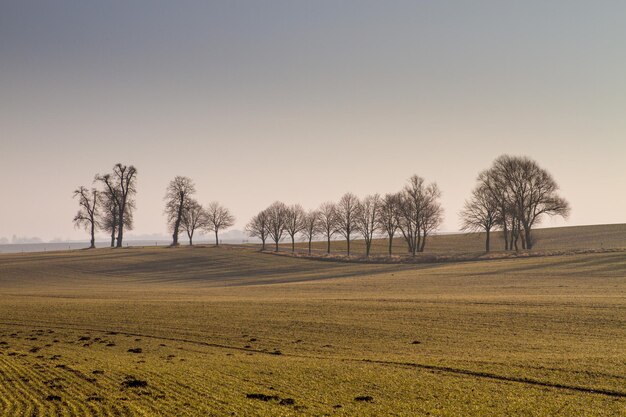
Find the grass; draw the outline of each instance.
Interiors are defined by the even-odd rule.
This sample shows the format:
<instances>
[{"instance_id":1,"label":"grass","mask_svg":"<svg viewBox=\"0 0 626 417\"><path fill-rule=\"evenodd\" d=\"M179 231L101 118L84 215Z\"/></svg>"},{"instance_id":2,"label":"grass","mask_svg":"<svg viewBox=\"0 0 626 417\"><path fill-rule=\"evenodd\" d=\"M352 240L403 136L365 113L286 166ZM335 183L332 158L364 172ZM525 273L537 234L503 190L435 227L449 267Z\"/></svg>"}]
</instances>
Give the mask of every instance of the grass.
<instances>
[{"instance_id":1,"label":"grass","mask_svg":"<svg viewBox=\"0 0 626 417\"><path fill-rule=\"evenodd\" d=\"M246 248L183 248L156 248L0 255L0 415L174 415L179 416L330 415L476 415L572 415L603 416L626 415L626 251L521 259L507 259L465 263L409 265L377 265L318 261L266 255Z\"/></svg>"}]
</instances>

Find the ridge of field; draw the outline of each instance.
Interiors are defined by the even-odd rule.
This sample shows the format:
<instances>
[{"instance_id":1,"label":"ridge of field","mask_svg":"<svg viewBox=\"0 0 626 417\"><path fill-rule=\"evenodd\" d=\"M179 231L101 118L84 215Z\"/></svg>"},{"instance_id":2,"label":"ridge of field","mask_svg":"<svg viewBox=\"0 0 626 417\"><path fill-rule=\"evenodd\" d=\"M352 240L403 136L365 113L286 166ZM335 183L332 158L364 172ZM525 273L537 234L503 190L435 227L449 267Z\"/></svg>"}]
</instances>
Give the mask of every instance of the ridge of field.
<instances>
[{"instance_id":1,"label":"ridge of field","mask_svg":"<svg viewBox=\"0 0 626 417\"><path fill-rule=\"evenodd\" d=\"M542 228L532 231L535 242L534 251L559 251L626 248L626 224L609 224L607 225L595 225ZM426 252L431 253L474 253L485 252L485 233L455 233L429 236L427 241ZM392 250L395 255L403 255L407 253L407 247L403 236L398 231L398 235L394 237ZM388 254L388 239L373 239L371 251L372 254ZM491 251L501 251L505 245L502 232L495 231L491 235ZM359 234L355 232L351 247L351 252L357 255L364 252L364 242ZM347 249L345 240L338 239L331 241L331 252L343 252ZM326 252L326 241L314 241L312 247L316 252ZM305 242L297 241L296 246L301 251L306 250L309 245ZM281 244L282 250L292 248L288 237Z\"/></svg>"},{"instance_id":2,"label":"ridge of field","mask_svg":"<svg viewBox=\"0 0 626 417\"><path fill-rule=\"evenodd\" d=\"M523 415L530 416L563 415L609 416L626 414L626 251L460 263L413 265L377 265L319 261L267 255L252 248L183 247L179 248L104 249L51 253L0 255L0 415L170 415L174 416L377 415Z\"/></svg>"}]
</instances>

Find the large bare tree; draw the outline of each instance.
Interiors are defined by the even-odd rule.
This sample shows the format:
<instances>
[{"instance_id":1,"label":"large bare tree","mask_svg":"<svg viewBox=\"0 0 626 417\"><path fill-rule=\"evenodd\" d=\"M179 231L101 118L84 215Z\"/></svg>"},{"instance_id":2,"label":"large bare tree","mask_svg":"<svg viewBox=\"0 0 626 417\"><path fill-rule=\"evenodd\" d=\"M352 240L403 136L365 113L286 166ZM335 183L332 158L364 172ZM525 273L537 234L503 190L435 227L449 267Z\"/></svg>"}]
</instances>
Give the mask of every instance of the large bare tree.
<instances>
[{"instance_id":1,"label":"large bare tree","mask_svg":"<svg viewBox=\"0 0 626 417\"><path fill-rule=\"evenodd\" d=\"M216 246L219 246L219 231L234 226L235 218L230 212L227 208L221 205L217 202L211 202L207 210L208 224L207 230L213 231L215 235L215 242Z\"/></svg>"},{"instance_id":2,"label":"large bare tree","mask_svg":"<svg viewBox=\"0 0 626 417\"><path fill-rule=\"evenodd\" d=\"M124 227L132 223L125 219L128 216L132 216L132 212L135 206L134 201L134 197L136 193L137 170L133 165L127 166L117 162L113 169L113 174L96 175L96 180L103 184L110 197L114 199L117 210L117 239L116 246L120 249L123 245L123 239Z\"/></svg>"},{"instance_id":3,"label":"large bare tree","mask_svg":"<svg viewBox=\"0 0 626 417\"><path fill-rule=\"evenodd\" d=\"M94 187L90 190L83 186L81 186L74 191L73 196L74 198L78 198L79 205L79 209L73 220L76 227L81 227L90 232L90 248L95 248L95 232L99 225L98 221L99 213L99 192Z\"/></svg>"},{"instance_id":4,"label":"large bare tree","mask_svg":"<svg viewBox=\"0 0 626 417\"><path fill-rule=\"evenodd\" d=\"M513 226L517 228L517 233L523 233L523 246L527 249L532 249L534 242L532 236L532 228L540 222L544 215L568 217L570 210L569 204L565 199L558 195L559 186L548 171L542 168L533 160L527 157L518 157L503 155L496 159L491 169L496 177L500 178L501 183L505 186L510 205L514 212Z\"/></svg>"},{"instance_id":5,"label":"large bare tree","mask_svg":"<svg viewBox=\"0 0 626 417\"><path fill-rule=\"evenodd\" d=\"M331 240L333 235L337 233L337 209L335 204L331 202L326 202L321 204L318 210L319 215L319 219L318 221L320 233L324 236L327 242L327 253L330 253L331 245Z\"/></svg>"},{"instance_id":6,"label":"large bare tree","mask_svg":"<svg viewBox=\"0 0 626 417\"><path fill-rule=\"evenodd\" d=\"M285 204L279 201L276 201L266 209L268 217L268 235L271 237L275 244L275 251L278 252L279 248L279 242L281 241L286 230L288 208Z\"/></svg>"},{"instance_id":7,"label":"large bare tree","mask_svg":"<svg viewBox=\"0 0 626 417\"><path fill-rule=\"evenodd\" d=\"M292 247L292 252L295 252L295 236L303 230L304 226L303 222L306 215L305 211L300 205L296 204L288 207L285 214L286 217L285 222L285 230L291 239Z\"/></svg>"},{"instance_id":8,"label":"large bare tree","mask_svg":"<svg viewBox=\"0 0 626 417\"><path fill-rule=\"evenodd\" d=\"M388 240L388 253L390 257L392 254L393 239L398 229L399 225L400 208L401 196L396 193L394 194L386 194L384 198L382 199L378 213L378 217L377 221L380 229L387 234Z\"/></svg>"},{"instance_id":9,"label":"large bare tree","mask_svg":"<svg viewBox=\"0 0 626 417\"><path fill-rule=\"evenodd\" d=\"M100 192L100 202L99 219L100 229L110 234L110 246L111 248L115 247L119 215L119 208L117 204L118 199L111 193L119 193L117 189L110 190L106 188ZM124 224L126 229L130 230L133 226L133 215L135 206L135 202L131 198L126 207L126 214L124 217Z\"/></svg>"},{"instance_id":10,"label":"large bare tree","mask_svg":"<svg viewBox=\"0 0 626 417\"><path fill-rule=\"evenodd\" d=\"M304 216L302 220L302 228L301 233L308 242L308 253L310 256L312 249L312 241L320 232L320 212L316 210L312 210L307 212Z\"/></svg>"},{"instance_id":11,"label":"large bare tree","mask_svg":"<svg viewBox=\"0 0 626 417\"><path fill-rule=\"evenodd\" d=\"M256 237L262 240L262 250L265 250L266 245L266 241L269 233L269 216L266 210L263 210L253 217L246 226L245 229L250 237Z\"/></svg>"},{"instance_id":12,"label":"large bare tree","mask_svg":"<svg viewBox=\"0 0 626 417\"><path fill-rule=\"evenodd\" d=\"M373 194L375 195L366 196L363 200L358 202L355 217L355 222L356 230L360 232L365 241L366 253L366 257L369 257L373 238L375 233L378 229L379 225L378 224L379 211L381 206L381 200L379 194Z\"/></svg>"},{"instance_id":13,"label":"large bare tree","mask_svg":"<svg viewBox=\"0 0 626 417\"><path fill-rule=\"evenodd\" d=\"M182 176L176 176L168 185L164 199L166 203L164 211L167 217L168 226L172 234L172 246L176 246L179 244L178 239L181 222L184 212L188 208L193 196L196 192L194 183L190 178Z\"/></svg>"},{"instance_id":14,"label":"large bare tree","mask_svg":"<svg viewBox=\"0 0 626 417\"><path fill-rule=\"evenodd\" d=\"M207 228L209 225L208 213L195 199L190 199L185 205L180 221L180 229L186 233L188 237L190 246L193 246L193 239L195 231Z\"/></svg>"},{"instance_id":15,"label":"large bare tree","mask_svg":"<svg viewBox=\"0 0 626 417\"><path fill-rule=\"evenodd\" d=\"M356 215L359 202L358 198L353 193L345 193L336 205L336 221L337 231L346 239L347 245L347 255L350 255L351 242L352 236L356 228Z\"/></svg>"}]
</instances>

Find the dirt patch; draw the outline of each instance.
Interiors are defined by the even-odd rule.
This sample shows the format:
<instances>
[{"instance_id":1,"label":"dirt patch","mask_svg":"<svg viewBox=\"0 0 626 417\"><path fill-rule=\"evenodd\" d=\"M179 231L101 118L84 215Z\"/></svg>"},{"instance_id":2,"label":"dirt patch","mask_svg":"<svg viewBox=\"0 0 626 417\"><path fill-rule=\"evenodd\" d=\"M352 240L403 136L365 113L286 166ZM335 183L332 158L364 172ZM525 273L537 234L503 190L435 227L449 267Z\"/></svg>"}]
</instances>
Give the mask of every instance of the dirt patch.
<instances>
[{"instance_id":1,"label":"dirt patch","mask_svg":"<svg viewBox=\"0 0 626 417\"><path fill-rule=\"evenodd\" d=\"M368 396L358 396L354 398L355 401L360 402L373 402L373 400L374 400L372 396L366 395Z\"/></svg>"},{"instance_id":2,"label":"dirt patch","mask_svg":"<svg viewBox=\"0 0 626 417\"><path fill-rule=\"evenodd\" d=\"M127 376L125 380L121 384L123 388L143 388L148 386L148 385L147 381L138 379L133 376Z\"/></svg>"},{"instance_id":3,"label":"dirt patch","mask_svg":"<svg viewBox=\"0 0 626 417\"><path fill-rule=\"evenodd\" d=\"M62 400L60 396L56 395L49 395L46 397L46 401L60 401Z\"/></svg>"}]
</instances>

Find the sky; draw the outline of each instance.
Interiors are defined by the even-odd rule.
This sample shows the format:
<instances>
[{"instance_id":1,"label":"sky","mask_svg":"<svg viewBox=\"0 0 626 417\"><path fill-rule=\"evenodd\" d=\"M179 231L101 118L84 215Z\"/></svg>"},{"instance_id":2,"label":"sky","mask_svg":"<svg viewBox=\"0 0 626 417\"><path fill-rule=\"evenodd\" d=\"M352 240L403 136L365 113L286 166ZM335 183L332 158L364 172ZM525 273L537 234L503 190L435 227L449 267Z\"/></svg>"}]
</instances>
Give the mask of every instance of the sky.
<instances>
[{"instance_id":1,"label":"sky","mask_svg":"<svg viewBox=\"0 0 626 417\"><path fill-rule=\"evenodd\" d=\"M553 174L573 209L569 220L546 219L545 226L620 223L626 222L626 3L622 1L365 1L198 1L0 0L0 233L0 237L38 236L44 239L87 239L85 231L73 229L72 219L78 207L71 192L80 185L91 186L94 174L109 172L116 162L135 165L139 172L134 235L167 233L162 201L168 182L178 174L194 179L201 204L217 200L231 209L241 230L252 215L276 200L312 208L350 191L360 196L398 191L414 173L440 185L445 216L441 231L459 230L458 213L475 183L476 175L501 154L528 155Z\"/></svg>"}]
</instances>

